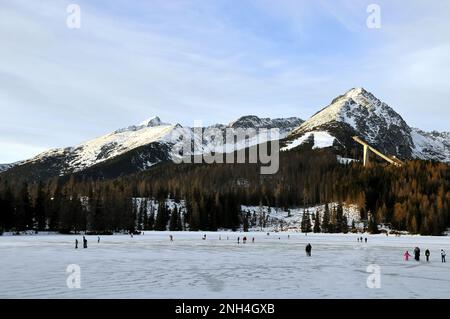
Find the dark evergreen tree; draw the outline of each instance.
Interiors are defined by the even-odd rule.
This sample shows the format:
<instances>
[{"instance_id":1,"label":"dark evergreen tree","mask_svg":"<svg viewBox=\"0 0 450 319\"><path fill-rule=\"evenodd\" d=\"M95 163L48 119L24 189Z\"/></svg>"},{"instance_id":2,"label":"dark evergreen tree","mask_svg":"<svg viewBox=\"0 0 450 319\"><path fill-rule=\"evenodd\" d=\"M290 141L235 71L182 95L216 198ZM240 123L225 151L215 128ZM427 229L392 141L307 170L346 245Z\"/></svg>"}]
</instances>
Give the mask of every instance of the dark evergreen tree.
<instances>
[{"instance_id":1,"label":"dark evergreen tree","mask_svg":"<svg viewBox=\"0 0 450 319\"><path fill-rule=\"evenodd\" d=\"M181 229L180 227L179 229L180 222L180 218L176 204L175 206L171 213L170 217L169 226L169 230L174 231L180 231Z\"/></svg>"},{"instance_id":2,"label":"dark evergreen tree","mask_svg":"<svg viewBox=\"0 0 450 319\"><path fill-rule=\"evenodd\" d=\"M316 212L314 218L314 225L313 232L316 233L320 233L321 231L320 219L320 215L319 212Z\"/></svg>"},{"instance_id":3,"label":"dark evergreen tree","mask_svg":"<svg viewBox=\"0 0 450 319\"><path fill-rule=\"evenodd\" d=\"M45 193L43 183L39 181L37 192L37 194L34 207L35 214L36 226L35 224L36 229L42 231L46 229L46 213L49 209L48 204L48 194Z\"/></svg>"},{"instance_id":4,"label":"dark evergreen tree","mask_svg":"<svg viewBox=\"0 0 450 319\"><path fill-rule=\"evenodd\" d=\"M330 212L328 202L325 206L325 208L322 219L322 232L326 233L330 233L331 232L330 221Z\"/></svg>"},{"instance_id":5,"label":"dark evergreen tree","mask_svg":"<svg viewBox=\"0 0 450 319\"><path fill-rule=\"evenodd\" d=\"M312 231L311 226L312 228L311 222L310 215L308 211L306 209L303 213L301 224L301 231L304 233L308 233Z\"/></svg>"},{"instance_id":6,"label":"dark evergreen tree","mask_svg":"<svg viewBox=\"0 0 450 319\"><path fill-rule=\"evenodd\" d=\"M158 204L158 211L156 216L154 229L160 231L162 231L167 229L168 215L168 211L164 200L160 200Z\"/></svg>"}]
</instances>

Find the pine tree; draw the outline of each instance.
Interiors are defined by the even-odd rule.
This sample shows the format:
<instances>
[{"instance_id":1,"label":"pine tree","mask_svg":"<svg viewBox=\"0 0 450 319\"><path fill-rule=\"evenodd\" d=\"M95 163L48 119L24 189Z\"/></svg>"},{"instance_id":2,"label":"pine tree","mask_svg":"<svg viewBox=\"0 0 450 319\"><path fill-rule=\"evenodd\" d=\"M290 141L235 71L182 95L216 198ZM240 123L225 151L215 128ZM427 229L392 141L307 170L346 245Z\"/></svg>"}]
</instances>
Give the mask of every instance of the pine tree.
<instances>
[{"instance_id":1,"label":"pine tree","mask_svg":"<svg viewBox=\"0 0 450 319\"><path fill-rule=\"evenodd\" d=\"M354 233L356 233L357 230L356 229L355 221L353 218L351 226L351 231Z\"/></svg>"},{"instance_id":2,"label":"pine tree","mask_svg":"<svg viewBox=\"0 0 450 319\"><path fill-rule=\"evenodd\" d=\"M378 225L376 221L374 216L370 216L369 218L368 227L368 232L372 234L379 234Z\"/></svg>"},{"instance_id":3,"label":"pine tree","mask_svg":"<svg viewBox=\"0 0 450 319\"><path fill-rule=\"evenodd\" d=\"M159 231L163 231L167 229L167 208L164 200L160 200L158 204L158 210L155 221L154 229Z\"/></svg>"},{"instance_id":4,"label":"pine tree","mask_svg":"<svg viewBox=\"0 0 450 319\"><path fill-rule=\"evenodd\" d=\"M343 215L342 222L342 232L345 234L349 232L348 223L348 221L347 216Z\"/></svg>"},{"instance_id":5,"label":"pine tree","mask_svg":"<svg viewBox=\"0 0 450 319\"><path fill-rule=\"evenodd\" d=\"M242 215L242 219L243 229L244 232L248 232L249 228L249 214L248 212L244 212Z\"/></svg>"},{"instance_id":6,"label":"pine tree","mask_svg":"<svg viewBox=\"0 0 450 319\"><path fill-rule=\"evenodd\" d=\"M313 232L316 233L320 233L321 231L320 219L320 215L318 211L315 214L314 221L314 225Z\"/></svg>"},{"instance_id":7,"label":"pine tree","mask_svg":"<svg viewBox=\"0 0 450 319\"><path fill-rule=\"evenodd\" d=\"M328 202L325 206L325 210L322 219L322 232L326 233L330 233L331 232L330 225L330 212Z\"/></svg>"},{"instance_id":8,"label":"pine tree","mask_svg":"<svg viewBox=\"0 0 450 319\"><path fill-rule=\"evenodd\" d=\"M335 209L335 221L334 232L339 233L345 232L344 231L344 219L343 208L341 204L338 204L336 208ZM348 233L348 228L347 231Z\"/></svg>"},{"instance_id":9,"label":"pine tree","mask_svg":"<svg viewBox=\"0 0 450 319\"><path fill-rule=\"evenodd\" d=\"M21 231L33 228L33 213L28 190L28 185L26 182L22 184L17 201L16 205L17 209L17 216L16 214L17 222L17 230Z\"/></svg>"},{"instance_id":10,"label":"pine tree","mask_svg":"<svg viewBox=\"0 0 450 319\"><path fill-rule=\"evenodd\" d=\"M154 208L155 207L151 206L151 210L149 215L148 218L146 229L150 230L154 230L155 219L155 215Z\"/></svg>"},{"instance_id":11,"label":"pine tree","mask_svg":"<svg viewBox=\"0 0 450 319\"><path fill-rule=\"evenodd\" d=\"M142 214L143 218L142 223L142 229L144 230L148 229L148 211L147 213L148 202L146 198L143 202L142 207Z\"/></svg>"},{"instance_id":12,"label":"pine tree","mask_svg":"<svg viewBox=\"0 0 450 319\"><path fill-rule=\"evenodd\" d=\"M177 231L182 230L178 228L179 226L179 222L180 218L176 204L175 206L172 212L171 212L169 224L169 230L173 231Z\"/></svg>"},{"instance_id":13,"label":"pine tree","mask_svg":"<svg viewBox=\"0 0 450 319\"><path fill-rule=\"evenodd\" d=\"M39 181L38 187L37 194L34 207L36 224L36 229L41 231L46 229L46 211L48 210L47 203L46 195L44 192L43 187L43 183Z\"/></svg>"},{"instance_id":14,"label":"pine tree","mask_svg":"<svg viewBox=\"0 0 450 319\"><path fill-rule=\"evenodd\" d=\"M303 233L307 233L311 232L311 223L310 216L309 212L305 210L303 213L301 224L301 230Z\"/></svg>"}]
</instances>

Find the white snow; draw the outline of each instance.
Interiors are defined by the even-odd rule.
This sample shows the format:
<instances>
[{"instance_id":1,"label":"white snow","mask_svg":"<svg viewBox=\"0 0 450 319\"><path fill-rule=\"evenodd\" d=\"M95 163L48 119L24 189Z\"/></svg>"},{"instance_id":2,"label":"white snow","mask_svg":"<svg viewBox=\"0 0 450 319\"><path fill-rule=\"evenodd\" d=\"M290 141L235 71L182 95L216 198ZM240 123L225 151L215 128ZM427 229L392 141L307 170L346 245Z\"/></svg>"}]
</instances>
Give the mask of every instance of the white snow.
<instances>
[{"instance_id":1,"label":"white snow","mask_svg":"<svg viewBox=\"0 0 450 319\"><path fill-rule=\"evenodd\" d=\"M435 160L437 159L444 162L450 162L450 133L428 133L418 129L413 128L411 131L411 135L413 143L414 144L412 149L413 155L417 158L428 160Z\"/></svg>"},{"instance_id":2,"label":"white snow","mask_svg":"<svg viewBox=\"0 0 450 319\"><path fill-rule=\"evenodd\" d=\"M313 131L322 125L335 121L349 124L353 128L357 131L359 131L357 120L363 122L368 126L363 138L369 142L375 141L378 135L378 131L382 128L388 130L392 127L403 127L405 124L402 118L393 111L387 104L382 102L373 95L362 88L355 88L350 90L343 95L337 98L329 105L314 115L297 128L292 133ZM404 131L405 135L409 132Z\"/></svg>"},{"instance_id":3,"label":"white snow","mask_svg":"<svg viewBox=\"0 0 450 319\"><path fill-rule=\"evenodd\" d=\"M345 165L349 164L353 162L358 162L358 160L356 159L343 157L339 155L337 155L337 160L340 164L344 164Z\"/></svg>"},{"instance_id":4,"label":"white snow","mask_svg":"<svg viewBox=\"0 0 450 319\"><path fill-rule=\"evenodd\" d=\"M313 218L317 211L321 219L325 210L325 205L320 205L301 208L291 208L286 210L278 207L258 206L250 206L242 205L240 210L244 213L250 213L249 230L254 231L261 231L265 232L270 231L283 231L300 232L303 213L306 211L311 215L311 224L314 225ZM349 226L352 224L352 220L359 224L360 220L360 212L358 206L353 204L343 205L343 211L345 216L347 216ZM329 207L330 211L337 207L338 203L329 203Z\"/></svg>"},{"instance_id":5,"label":"white snow","mask_svg":"<svg viewBox=\"0 0 450 319\"><path fill-rule=\"evenodd\" d=\"M276 124L283 124L284 122L285 127L281 128L279 135L272 135L268 136L263 130L258 130L252 136L237 140L235 143L227 143L225 138L214 140L208 136L208 131L212 136L214 132L220 132L224 137L226 128L236 133L236 129L223 125L214 125L206 128L204 132L204 137L195 134L193 129L189 127L183 127L178 124L175 125L164 123L156 116L148 119L139 124L120 129L100 137L87 141L76 146L62 149L53 149L42 153L31 159L22 162L18 164L40 161L48 158L57 157L65 157L69 159L61 173L62 174L73 171L77 172L125 153L136 148L156 142L166 144L172 146L184 138L193 140L193 151L183 155L197 155L214 152L223 153L241 149L271 140L277 140L286 137L290 131L291 127L298 119L293 118L272 120L267 118L261 119L259 124L262 129L264 124L272 127ZM173 158L180 155L174 150L167 155ZM147 162L144 169L156 164L158 162ZM260 118L254 117L250 117L254 120ZM249 124L254 123L249 120Z\"/></svg>"},{"instance_id":6,"label":"white snow","mask_svg":"<svg viewBox=\"0 0 450 319\"><path fill-rule=\"evenodd\" d=\"M136 235L132 238L126 235L101 236L101 242L97 244L97 236L88 236L88 249L74 249L75 238L81 239L81 235L0 236L0 298L220 298L449 298L450 263L440 263L440 248L450 252L450 239L446 237L405 236L320 234L272 233L268 236L264 233L200 232L148 232L143 235ZM431 262L403 261L402 255L406 249L411 253L415 246L419 246L423 252L428 248L431 252ZM81 272L81 289L69 289L66 284L69 274L65 271L70 264L79 264ZM366 268L372 264L378 265L380 269L380 289L369 289L366 284L370 274ZM304 250L307 243L312 243L312 257L306 257ZM250 240L245 244L237 244L237 238L245 236ZM356 237L368 237L368 243L358 243ZM169 241L169 234L174 235L174 242ZM201 239L204 233L208 236L206 240ZM250 242L255 236L255 243Z\"/></svg>"},{"instance_id":7,"label":"white snow","mask_svg":"<svg viewBox=\"0 0 450 319\"><path fill-rule=\"evenodd\" d=\"M307 141L308 141L311 136L313 136L314 142L314 144L313 149L324 148L333 146L333 144L336 138L325 131L312 131L314 132L309 132L291 141L284 147L279 150L284 151L290 150L301 145Z\"/></svg>"}]
</instances>

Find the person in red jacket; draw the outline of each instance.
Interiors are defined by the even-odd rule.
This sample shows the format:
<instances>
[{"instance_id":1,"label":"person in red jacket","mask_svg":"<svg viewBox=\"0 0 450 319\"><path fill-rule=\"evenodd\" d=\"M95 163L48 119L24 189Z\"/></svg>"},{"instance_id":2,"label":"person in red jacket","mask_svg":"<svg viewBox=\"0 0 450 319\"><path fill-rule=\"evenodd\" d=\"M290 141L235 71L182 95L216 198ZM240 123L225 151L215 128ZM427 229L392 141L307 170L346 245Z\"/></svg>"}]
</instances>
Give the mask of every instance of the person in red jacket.
<instances>
[{"instance_id":1,"label":"person in red jacket","mask_svg":"<svg viewBox=\"0 0 450 319\"><path fill-rule=\"evenodd\" d=\"M404 254L404 258L406 262L407 261L409 260L409 256L410 258L411 256L407 250Z\"/></svg>"}]
</instances>

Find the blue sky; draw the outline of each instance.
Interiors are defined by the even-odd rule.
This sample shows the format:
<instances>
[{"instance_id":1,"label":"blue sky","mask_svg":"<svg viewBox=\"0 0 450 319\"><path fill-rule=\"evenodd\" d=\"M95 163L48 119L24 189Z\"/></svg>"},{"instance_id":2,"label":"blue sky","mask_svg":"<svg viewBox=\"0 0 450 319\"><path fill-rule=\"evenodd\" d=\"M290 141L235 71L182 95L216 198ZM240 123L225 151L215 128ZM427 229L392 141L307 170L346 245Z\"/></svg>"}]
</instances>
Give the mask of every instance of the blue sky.
<instances>
[{"instance_id":1,"label":"blue sky","mask_svg":"<svg viewBox=\"0 0 450 319\"><path fill-rule=\"evenodd\" d=\"M194 120L201 120L206 124L227 123L242 115L251 114L267 117L297 116L306 119L339 95L353 87L363 86L397 110L412 127L450 131L450 81L450 1L411 1L395 0L384 1L288 0L208 0L196 1L170 0L136 1L114 0L110 1L0 0L0 164L29 158L46 149L74 145L157 114L165 122L192 125ZM66 25L66 8L71 2L81 6L81 29L69 29ZM377 3L381 9L381 29L370 29L366 27L367 5Z\"/></svg>"}]
</instances>

